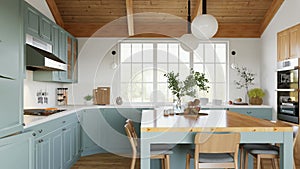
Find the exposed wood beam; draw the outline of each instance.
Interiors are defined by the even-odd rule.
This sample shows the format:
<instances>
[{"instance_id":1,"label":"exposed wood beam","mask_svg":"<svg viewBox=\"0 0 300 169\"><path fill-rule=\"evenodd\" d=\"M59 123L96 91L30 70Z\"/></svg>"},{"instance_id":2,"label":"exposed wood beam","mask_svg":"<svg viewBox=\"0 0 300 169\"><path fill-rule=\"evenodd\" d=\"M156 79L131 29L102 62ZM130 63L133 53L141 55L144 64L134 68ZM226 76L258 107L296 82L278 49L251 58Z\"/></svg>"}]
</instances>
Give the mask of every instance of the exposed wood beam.
<instances>
[{"instance_id":1,"label":"exposed wood beam","mask_svg":"<svg viewBox=\"0 0 300 169\"><path fill-rule=\"evenodd\" d=\"M284 1L285 0L273 0L273 1L270 7L266 13L262 22L261 23L260 29L259 30L260 34L262 34L268 25L271 21L274 16Z\"/></svg>"},{"instance_id":2,"label":"exposed wood beam","mask_svg":"<svg viewBox=\"0 0 300 169\"><path fill-rule=\"evenodd\" d=\"M126 0L126 5L127 17L128 33L129 36L133 36L134 34L134 30L133 15L133 3L132 1L134 0Z\"/></svg>"},{"instance_id":3,"label":"exposed wood beam","mask_svg":"<svg viewBox=\"0 0 300 169\"><path fill-rule=\"evenodd\" d=\"M61 15L55 2L55 0L46 0L47 3L49 7L51 12L52 12L54 18L57 24L64 28L64 22Z\"/></svg>"},{"instance_id":4,"label":"exposed wood beam","mask_svg":"<svg viewBox=\"0 0 300 169\"><path fill-rule=\"evenodd\" d=\"M195 12L194 10L192 17L192 21L197 15L201 15L202 13L202 7L203 9L202 4L203 6L202 0L196 0Z\"/></svg>"}]
</instances>

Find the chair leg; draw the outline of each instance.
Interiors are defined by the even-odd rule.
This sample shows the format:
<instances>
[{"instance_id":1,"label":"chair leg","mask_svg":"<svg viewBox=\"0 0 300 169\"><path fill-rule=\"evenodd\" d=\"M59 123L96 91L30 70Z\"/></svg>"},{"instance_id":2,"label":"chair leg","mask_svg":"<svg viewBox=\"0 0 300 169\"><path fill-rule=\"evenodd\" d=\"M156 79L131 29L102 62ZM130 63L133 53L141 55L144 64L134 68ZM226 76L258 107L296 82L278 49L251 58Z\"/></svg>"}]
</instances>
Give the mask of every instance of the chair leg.
<instances>
[{"instance_id":1,"label":"chair leg","mask_svg":"<svg viewBox=\"0 0 300 169\"><path fill-rule=\"evenodd\" d=\"M136 158L136 154L134 152L133 154L131 164L131 165L130 169L135 169Z\"/></svg>"},{"instance_id":2,"label":"chair leg","mask_svg":"<svg viewBox=\"0 0 300 169\"><path fill-rule=\"evenodd\" d=\"M246 169L248 169L248 159L249 155L248 152L245 152L245 156L244 159L245 159L243 168Z\"/></svg>"},{"instance_id":3,"label":"chair leg","mask_svg":"<svg viewBox=\"0 0 300 169\"><path fill-rule=\"evenodd\" d=\"M257 169L261 169L261 159L259 155L257 155Z\"/></svg>"},{"instance_id":4,"label":"chair leg","mask_svg":"<svg viewBox=\"0 0 300 169\"><path fill-rule=\"evenodd\" d=\"M165 155L165 169L170 169L170 155Z\"/></svg>"},{"instance_id":5,"label":"chair leg","mask_svg":"<svg viewBox=\"0 0 300 169\"><path fill-rule=\"evenodd\" d=\"M274 169L279 169L279 166L278 159L273 158L272 160L272 164Z\"/></svg>"},{"instance_id":6,"label":"chair leg","mask_svg":"<svg viewBox=\"0 0 300 169\"><path fill-rule=\"evenodd\" d=\"M244 149L241 145L240 150L240 169L243 169L244 167L244 159L245 161L244 156Z\"/></svg>"},{"instance_id":7,"label":"chair leg","mask_svg":"<svg viewBox=\"0 0 300 169\"><path fill-rule=\"evenodd\" d=\"M166 164L165 158L162 158L161 161L161 169L165 169L165 164L166 166L165 162Z\"/></svg>"},{"instance_id":8,"label":"chair leg","mask_svg":"<svg viewBox=\"0 0 300 169\"><path fill-rule=\"evenodd\" d=\"M260 163L261 169L264 169L263 163L263 159L259 160L262 161Z\"/></svg>"},{"instance_id":9,"label":"chair leg","mask_svg":"<svg viewBox=\"0 0 300 169\"><path fill-rule=\"evenodd\" d=\"M186 165L185 169L190 169L190 154L187 153L186 156Z\"/></svg>"}]
</instances>

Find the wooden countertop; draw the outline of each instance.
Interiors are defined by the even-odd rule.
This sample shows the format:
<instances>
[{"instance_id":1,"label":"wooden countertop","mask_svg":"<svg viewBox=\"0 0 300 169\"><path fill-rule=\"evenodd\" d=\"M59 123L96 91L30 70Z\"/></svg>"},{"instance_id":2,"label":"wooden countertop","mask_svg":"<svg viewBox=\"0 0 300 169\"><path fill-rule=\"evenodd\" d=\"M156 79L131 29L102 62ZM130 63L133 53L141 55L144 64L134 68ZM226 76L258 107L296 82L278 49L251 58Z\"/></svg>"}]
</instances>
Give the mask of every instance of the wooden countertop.
<instances>
[{"instance_id":1,"label":"wooden countertop","mask_svg":"<svg viewBox=\"0 0 300 169\"><path fill-rule=\"evenodd\" d=\"M209 115L202 115L198 116L192 115L185 115L163 116L163 110L162 109L158 110L145 110L142 112L141 131L144 132L204 132L202 131L211 132L293 132L292 126L281 122L271 122L267 120L260 119L245 115L224 110L201 110L200 113L206 113Z\"/></svg>"}]
</instances>

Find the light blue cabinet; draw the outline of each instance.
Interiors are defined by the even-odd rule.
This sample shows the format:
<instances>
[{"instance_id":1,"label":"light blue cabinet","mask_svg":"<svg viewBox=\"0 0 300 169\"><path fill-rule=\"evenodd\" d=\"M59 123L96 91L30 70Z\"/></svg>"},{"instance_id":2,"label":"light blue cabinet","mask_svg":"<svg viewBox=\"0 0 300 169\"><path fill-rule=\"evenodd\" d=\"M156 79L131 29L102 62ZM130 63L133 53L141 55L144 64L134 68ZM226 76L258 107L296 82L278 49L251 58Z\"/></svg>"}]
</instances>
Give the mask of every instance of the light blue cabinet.
<instances>
[{"instance_id":1,"label":"light blue cabinet","mask_svg":"<svg viewBox=\"0 0 300 169\"><path fill-rule=\"evenodd\" d=\"M25 3L25 11L24 9L25 15L24 21L25 25L25 32L39 39L51 44L53 43L52 34L52 21L46 17L29 4L27 3Z\"/></svg>"},{"instance_id":2,"label":"light blue cabinet","mask_svg":"<svg viewBox=\"0 0 300 169\"><path fill-rule=\"evenodd\" d=\"M22 127L23 119L23 76L23 65L24 61L23 54L23 28L21 24L22 22L22 1L18 0L14 0L6 1L1 0L0 11L0 61L0 75L8 77L13 79L6 79L0 78L0 108L1 106L0 115L0 138L23 130L23 125Z\"/></svg>"},{"instance_id":3,"label":"light blue cabinet","mask_svg":"<svg viewBox=\"0 0 300 169\"><path fill-rule=\"evenodd\" d=\"M0 162L1 166L0 168L7 169L33 169L34 165L34 142L31 131L26 133L24 133L0 139Z\"/></svg>"},{"instance_id":4,"label":"light blue cabinet","mask_svg":"<svg viewBox=\"0 0 300 169\"><path fill-rule=\"evenodd\" d=\"M229 108L229 111L233 112L237 112L242 114L247 115L254 117L263 119L272 120L272 108Z\"/></svg>"},{"instance_id":5,"label":"light blue cabinet","mask_svg":"<svg viewBox=\"0 0 300 169\"><path fill-rule=\"evenodd\" d=\"M82 145L83 151L82 155L86 155L98 153L104 153L108 152L113 153L130 153L131 149L127 136L124 129L124 124L127 119L132 119L134 122L134 126L139 136L140 130L140 125L141 115L142 109L138 108L104 108L102 109L88 109L81 112L81 118L80 122L82 127Z\"/></svg>"},{"instance_id":6,"label":"light blue cabinet","mask_svg":"<svg viewBox=\"0 0 300 169\"><path fill-rule=\"evenodd\" d=\"M26 129L26 131L32 131L35 138L35 169L68 169L79 159L81 150L80 133L81 135L80 125L78 122L76 114L64 117L40 124Z\"/></svg>"}]
</instances>

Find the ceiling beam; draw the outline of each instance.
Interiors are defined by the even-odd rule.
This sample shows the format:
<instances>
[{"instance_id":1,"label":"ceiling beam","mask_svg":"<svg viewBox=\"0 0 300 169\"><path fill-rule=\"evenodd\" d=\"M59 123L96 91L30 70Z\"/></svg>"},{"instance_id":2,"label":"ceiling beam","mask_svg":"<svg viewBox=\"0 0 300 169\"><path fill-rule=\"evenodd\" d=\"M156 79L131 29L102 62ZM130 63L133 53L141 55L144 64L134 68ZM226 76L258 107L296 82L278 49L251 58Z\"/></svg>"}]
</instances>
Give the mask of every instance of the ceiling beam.
<instances>
[{"instance_id":1,"label":"ceiling beam","mask_svg":"<svg viewBox=\"0 0 300 169\"><path fill-rule=\"evenodd\" d=\"M134 30L133 15L133 0L126 0L126 5L127 17L128 33L129 36L133 36L134 34Z\"/></svg>"},{"instance_id":2,"label":"ceiling beam","mask_svg":"<svg viewBox=\"0 0 300 169\"><path fill-rule=\"evenodd\" d=\"M47 3L49 8L50 8L50 10L57 24L63 28L64 28L64 22L61 15L55 2L55 0L46 0Z\"/></svg>"},{"instance_id":3,"label":"ceiling beam","mask_svg":"<svg viewBox=\"0 0 300 169\"><path fill-rule=\"evenodd\" d=\"M201 15L203 13L202 8L203 10L203 5L202 0L196 0L196 1L195 12L194 10L192 17L192 21L197 15Z\"/></svg>"},{"instance_id":4,"label":"ceiling beam","mask_svg":"<svg viewBox=\"0 0 300 169\"><path fill-rule=\"evenodd\" d=\"M262 19L261 25L259 31L261 35L262 35L262 34L268 25L271 21L274 16L284 1L285 0L273 0L272 4L271 5L267 11L265 15L263 21Z\"/></svg>"}]
</instances>

